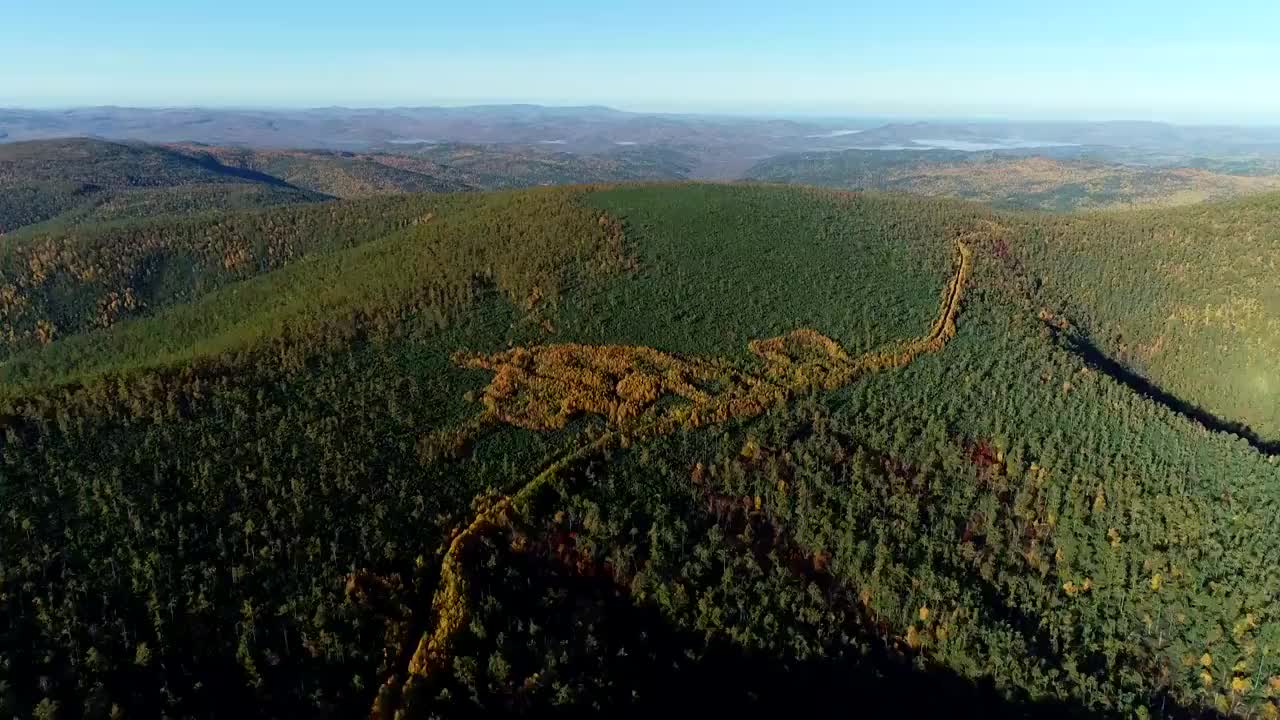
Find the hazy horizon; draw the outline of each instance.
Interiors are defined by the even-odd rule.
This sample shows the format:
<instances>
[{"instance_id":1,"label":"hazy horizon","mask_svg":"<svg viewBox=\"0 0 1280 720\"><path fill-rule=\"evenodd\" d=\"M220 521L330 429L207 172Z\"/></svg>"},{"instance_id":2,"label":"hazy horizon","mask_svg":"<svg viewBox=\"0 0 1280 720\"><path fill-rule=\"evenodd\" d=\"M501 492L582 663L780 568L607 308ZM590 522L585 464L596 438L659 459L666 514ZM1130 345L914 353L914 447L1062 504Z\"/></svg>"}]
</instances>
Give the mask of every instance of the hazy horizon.
<instances>
[{"instance_id":1,"label":"hazy horizon","mask_svg":"<svg viewBox=\"0 0 1280 720\"><path fill-rule=\"evenodd\" d=\"M424 101L418 104L259 104L132 104L110 103L82 104L32 104L10 103L0 99L0 111L65 112L101 109L152 111L201 110L220 112L264 112L295 113L331 110L357 111L374 110L378 111L520 107L535 107L552 110L601 109L639 115L744 118L829 122L849 121L870 124L908 123L912 122L953 123L1102 124L1151 123L1185 127L1235 127L1280 128L1280 117L1212 120L1163 116L1137 116L1094 114L975 113L970 114L866 112L852 111L741 109L676 110L655 108L651 106L592 102L558 102L527 100Z\"/></svg>"},{"instance_id":2,"label":"hazy horizon","mask_svg":"<svg viewBox=\"0 0 1280 720\"><path fill-rule=\"evenodd\" d=\"M1239 125L1280 124L1280 97L1264 92L1280 59L1269 29L1280 25L1280 7L1252 0L1186 8L1145 0L1121 5L1088 0L1063 7L1040 7L1000 1L964 6L931 0L906 5L855 7L813 0L781 7L751 0L728 10L712 2L597 5L580 0L535 6L505 0L427 8L400 1L362 5L357 15L342 3L191 3L175 6L155 0L128 0L110 5L73 0L54 8L28 1L6 14L8 49L24 62L0 70L0 106L39 108L92 107L394 107L467 104L602 105L650 113L971 118L1084 121L1126 120Z\"/></svg>"}]
</instances>

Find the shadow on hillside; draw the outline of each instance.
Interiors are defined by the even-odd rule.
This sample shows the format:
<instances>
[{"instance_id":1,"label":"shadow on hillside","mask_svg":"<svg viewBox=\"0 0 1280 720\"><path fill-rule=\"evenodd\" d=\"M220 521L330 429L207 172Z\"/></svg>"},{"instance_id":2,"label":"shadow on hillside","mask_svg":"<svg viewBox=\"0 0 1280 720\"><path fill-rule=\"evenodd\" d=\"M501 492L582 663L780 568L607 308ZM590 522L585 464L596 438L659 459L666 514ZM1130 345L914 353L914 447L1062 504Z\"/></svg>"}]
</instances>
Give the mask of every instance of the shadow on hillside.
<instances>
[{"instance_id":1,"label":"shadow on hillside","mask_svg":"<svg viewBox=\"0 0 1280 720\"><path fill-rule=\"evenodd\" d=\"M1089 364L1138 393L1200 424L1208 430L1233 434L1243 439L1260 452L1269 455L1280 454L1280 440L1269 440L1260 436L1247 425L1216 416L1203 408L1168 392L1107 355L1086 337L1074 333L1066 342L1065 346L1086 360Z\"/></svg>"},{"instance_id":2,"label":"shadow on hillside","mask_svg":"<svg viewBox=\"0 0 1280 720\"><path fill-rule=\"evenodd\" d=\"M670 643L681 640L695 647L698 639L652 624L652 614L632 608L608 616L611 632L633 633L667 646L657 657L646 657L647 663L618 668L617 681L636 694L631 701L618 697L590 709L558 710L545 706L450 710L448 717L514 717L519 716L641 718L735 718L816 716L820 717L901 718L978 718L994 720L1022 718L1132 720L1133 712L1101 712L1076 702L1008 698L990 682L975 683L945 669L922 669L873 651L868 658L786 662L773 657L744 655L740 649L726 645L707 651L693 667L686 664ZM1222 720L1218 713L1183 707L1165 697L1152 698L1149 717L1171 720Z\"/></svg>"},{"instance_id":3,"label":"shadow on hillside","mask_svg":"<svg viewBox=\"0 0 1280 720\"><path fill-rule=\"evenodd\" d=\"M236 178L245 181L263 184L284 189L290 189L309 192L278 177L254 170L224 164L211 156L196 153L188 154L172 150L164 150L177 160L194 164L211 172Z\"/></svg>"},{"instance_id":4,"label":"shadow on hillside","mask_svg":"<svg viewBox=\"0 0 1280 720\"><path fill-rule=\"evenodd\" d=\"M597 694L592 707L554 708L545 703L507 702L492 696L481 707L467 702L441 707L430 700L441 687L426 688L407 718L532 716L545 717L675 718L692 717L792 717L796 716L886 718L1109 718L1129 720L1133 714L1099 712L1080 703L1009 698L990 682L975 683L945 668L923 668L886 649L882 642L851 626L850 633L862 637L863 653L800 662L784 659L789 651L751 653L724 639L708 646L704 635L672 627L654 607L639 606L607 575L586 576L565 570L562 564L522 553L503 560L520 568L519 576L536 578L532 584L508 583L503 587L489 585L497 576L472 578L502 596L501 615L512 613L543 629L538 645L556 646L563 661L557 679L569 686L595 686ZM1182 707L1162 696L1151 699L1150 717L1174 720L1221 717L1213 713ZM491 645L494 635L478 646L466 642L481 668L495 650L514 658L525 644L512 635ZM548 587L563 601L549 604L539 601ZM452 698L465 698L471 693L452 683ZM578 677L571 666L586 674ZM781 635L773 641L787 643ZM568 643L549 642L554 637Z\"/></svg>"},{"instance_id":5,"label":"shadow on hillside","mask_svg":"<svg viewBox=\"0 0 1280 720\"><path fill-rule=\"evenodd\" d=\"M980 718L996 720L1008 718L1113 718L1117 720L1132 718L1132 713L1102 713L1077 703L1007 698L989 682L976 684L946 670L923 670L889 660L855 666L842 662L811 662L785 667L775 661L747 659L728 654L706 659L699 669L667 678L657 699L613 714L623 717L687 716L726 713L739 717L785 716L800 711L838 717L903 718ZM1154 699L1151 718L1217 718L1216 714L1186 709L1162 698Z\"/></svg>"}]
</instances>

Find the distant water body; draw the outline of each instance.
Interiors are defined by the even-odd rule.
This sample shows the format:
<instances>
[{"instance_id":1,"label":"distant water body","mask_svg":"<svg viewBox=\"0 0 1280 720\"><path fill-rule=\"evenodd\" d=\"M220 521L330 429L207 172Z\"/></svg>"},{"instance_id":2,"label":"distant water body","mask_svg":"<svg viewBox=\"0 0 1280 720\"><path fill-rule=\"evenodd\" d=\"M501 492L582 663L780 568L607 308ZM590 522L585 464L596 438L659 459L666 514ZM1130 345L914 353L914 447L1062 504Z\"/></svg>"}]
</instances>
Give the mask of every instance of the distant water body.
<instances>
[{"instance_id":1,"label":"distant water body","mask_svg":"<svg viewBox=\"0 0 1280 720\"><path fill-rule=\"evenodd\" d=\"M1013 139L1001 139L995 138L984 141L975 141L940 138L921 138L910 141L923 149L939 149L963 151L978 151L1020 149L1076 146L1076 143ZM894 146L879 149L910 149L904 147Z\"/></svg>"},{"instance_id":2,"label":"distant water body","mask_svg":"<svg viewBox=\"0 0 1280 720\"><path fill-rule=\"evenodd\" d=\"M863 132L863 130L855 129L844 129L842 130L836 130L824 133L809 135L807 137L812 139L823 138L831 138L847 136L857 134Z\"/></svg>"}]
</instances>

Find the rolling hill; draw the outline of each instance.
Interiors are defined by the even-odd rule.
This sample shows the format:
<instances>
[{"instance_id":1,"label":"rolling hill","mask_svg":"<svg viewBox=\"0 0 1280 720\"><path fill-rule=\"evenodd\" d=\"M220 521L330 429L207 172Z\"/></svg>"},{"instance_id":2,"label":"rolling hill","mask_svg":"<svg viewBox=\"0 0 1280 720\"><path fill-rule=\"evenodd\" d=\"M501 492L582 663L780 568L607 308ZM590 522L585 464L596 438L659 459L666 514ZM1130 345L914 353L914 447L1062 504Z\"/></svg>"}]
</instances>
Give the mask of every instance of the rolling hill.
<instances>
[{"instance_id":1,"label":"rolling hill","mask_svg":"<svg viewBox=\"0 0 1280 720\"><path fill-rule=\"evenodd\" d=\"M24 231L0 248L0 711L19 715L449 717L490 714L760 712L855 703L871 712L944 715L964 707L987 716L1273 717L1280 680L1274 518L1280 504L1277 403L1268 403L1280 304L1271 284L1280 194L1172 209L1073 214L1010 213L956 200L768 185L669 183L402 195Z\"/></svg>"},{"instance_id":2,"label":"rolling hill","mask_svg":"<svg viewBox=\"0 0 1280 720\"><path fill-rule=\"evenodd\" d=\"M418 192L450 192L472 189L468 184L449 176L448 168L426 162L413 165L387 163L380 156L341 152L292 150L257 150L189 144L167 145L173 151L228 167L270 176L293 185L336 198L357 198L389 193Z\"/></svg>"},{"instance_id":3,"label":"rolling hill","mask_svg":"<svg viewBox=\"0 0 1280 720\"><path fill-rule=\"evenodd\" d=\"M894 190L983 201L1002 208L1065 211L1076 209L1182 205L1280 189L1280 175L1229 174L1198 167L1128 165L1094 159L1057 158L992 151L981 152L917 149L895 150L855 149L846 151L786 154L761 161L747 171L746 177L753 180L817 185L846 189ZM1222 163L1200 163L1221 168Z\"/></svg>"},{"instance_id":4,"label":"rolling hill","mask_svg":"<svg viewBox=\"0 0 1280 720\"><path fill-rule=\"evenodd\" d=\"M1273 280L1280 246L1280 195L1264 194L1216 204L1112 214L1040 216L1024 221L1016 234L1022 239L1014 251L1039 288L1045 304L1072 322L1083 339L1110 358L1181 400L1189 410L1218 420L1221 425L1273 448L1280 447L1280 404L1276 396L1280 367L1280 289Z\"/></svg>"},{"instance_id":5,"label":"rolling hill","mask_svg":"<svg viewBox=\"0 0 1280 720\"><path fill-rule=\"evenodd\" d=\"M528 146L554 141L577 153L594 154L617 149L619 143L693 147L804 147L813 144L808 136L830 131L833 123L769 118L636 113L595 106L483 105L466 107L258 109L88 107L59 110L0 108L0 139L14 141L90 135L112 139L155 143L195 141L209 144L271 149L307 147L339 151L367 151L389 143L420 142L483 144L511 143ZM838 121L834 127L845 127L848 121Z\"/></svg>"},{"instance_id":6,"label":"rolling hill","mask_svg":"<svg viewBox=\"0 0 1280 720\"><path fill-rule=\"evenodd\" d=\"M292 186L271 176L188 157L161 147L115 143L84 138L71 138L36 142L0 144L0 233L61 217L70 222L86 223L145 216L156 213L240 209L320 200L324 197Z\"/></svg>"},{"instance_id":7,"label":"rolling hill","mask_svg":"<svg viewBox=\"0 0 1280 720\"><path fill-rule=\"evenodd\" d=\"M447 192L474 189L486 190L603 182L682 179L688 176L694 161L677 150L643 147L624 147L597 154L576 154L532 146L505 144L475 145L420 143L394 145L371 153L286 150L258 150L214 147L187 143L167 147L200 158L210 158L226 166L267 174L302 188L340 198L356 198L398 192Z\"/></svg>"},{"instance_id":8,"label":"rolling hill","mask_svg":"<svg viewBox=\"0 0 1280 720\"><path fill-rule=\"evenodd\" d=\"M690 177L697 164L696 158L677 149L651 146L621 146L596 154L578 154L554 150L554 145L541 147L504 144L484 145L448 143L401 144L391 153L379 155L382 163L401 163L430 162L446 167L473 186L488 189L501 189L564 184L683 179Z\"/></svg>"},{"instance_id":9,"label":"rolling hill","mask_svg":"<svg viewBox=\"0 0 1280 720\"><path fill-rule=\"evenodd\" d=\"M695 161L677 150L643 147L618 147L606 153L582 155L519 145L400 145L367 154L321 150L271 150L184 143L157 145L109 142L85 137L0 145L0 234L45 222L84 226L126 219L143 219L168 214L256 208L330 200L366 198L388 194L514 188L543 185L686 178Z\"/></svg>"}]
</instances>

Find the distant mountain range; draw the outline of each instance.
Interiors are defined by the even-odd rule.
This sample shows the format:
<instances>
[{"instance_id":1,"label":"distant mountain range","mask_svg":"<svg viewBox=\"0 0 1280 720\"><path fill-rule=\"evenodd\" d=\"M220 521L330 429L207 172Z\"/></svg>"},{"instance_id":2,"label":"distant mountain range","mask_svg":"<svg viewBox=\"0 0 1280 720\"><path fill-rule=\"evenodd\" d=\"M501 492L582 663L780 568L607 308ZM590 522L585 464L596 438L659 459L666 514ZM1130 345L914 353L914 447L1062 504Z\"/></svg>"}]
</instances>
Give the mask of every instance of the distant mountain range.
<instances>
[{"instance_id":1,"label":"distant mountain range","mask_svg":"<svg viewBox=\"0 0 1280 720\"><path fill-rule=\"evenodd\" d=\"M757 143L768 146L831 149L896 144L929 147L931 140L965 141L986 144L1078 144L1136 148L1154 151L1211 154L1226 152L1280 152L1280 127L1184 126L1153 122L880 122L870 118L791 119L768 117L634 113L596 106L485 105L465 107L254 109L92 107L60 110L0 109L0 138L9 141L85 135L156 142L192 141L283 148L365 149L392 142L554 143L579 151L600 150L619 144L692 143Z\"/></svg>"},{"instance_id":2,"label":"distant mountain range","mask_svg":"<svg viewBox=\"0 0 1280 720\"><path fill-rule=\"evenodd\" d=\"M652 144L616 145L599 152L571 152L553 144L394 142L355 151L260 148L187 142L155 144L87 138L65 138L0 144L0 234L42 224L79 225L180 213L236 210L403 193L446 192L645 180L683 180L707 175L858 190L888 190L964 198L1010 208L1062 211L1084 208L1190 204L1280 188L1280 159L1264 156L1200 157L1174 161L1148 151L1091 145L1039 146L1031 139L999 149L931 149L916 139L917 146L885 145L886 149L856 149L783 152L760 159L742 155L742 148ZM995 142L957 133L944 141L961 148L987 147ZM828 131L827 140L877 133L885 143L893 128L885 127L864 132Z\"/></svg>"},{"instance_id":3,"label":"distant mountain range","mask_svg":"<svg viewBox=\"0 0 1280 720\"><path fill-rule=\"evenodd\" d=\"M421 148L434 143L516 147L521 155L540 150L586 155L611 155L619 151L645 148L680 154L681 178L740 179L760 160L791 153L860 150L920 151L933 150L988 151L1157 166L1217 163L1209 170L1269 174L1280 164L1280 128L1175 125L1150 122L1071 122L937 121L905 122L868 118L788 118L634 113L596 106L485 105L468 107L252 109L94 107L59 110L0 109L0 142L87 136L113 140L155 143L196 143L270 150L305 148L341 152L370 153L424 155ZM564 177L564 172L549 172L550 177Z\"/></svg>"},{"instance_id":4,"label":"distant mountain range","mask_svg":"<svg viewBox=\"0 0 1280 720\"><path fill-rule=\"evenodd\" d=\"M365 150L387 144L438 142L540 144L578 152L601 152L622 147L659 144L711 148L728 145L800 149L809 146L806 136L827 131L830 124L787 120L638 114L597 107L552 107L516 105L437 108L266 110L234 110L191 108L153 109L106 107L63 110L0 110L0 131L7 141L83 136L154 142L198 142L266 148L316 148L340 150Z\"/></svg>"},{"instance_id":5,"label":"distant mountain range","mask_svg":"<svg viewBox=\"0 0 1280 720\"><path fill-rule=\"evenodd\" d=\"M441 192L643 180L740 179L961 197L1006 207L1057 211L1115 206L1184 204L1280 188L1280 129L1177 126L1157 123L876 122L867 119L819 120L630 113L603 107L497 105L451 108L265 110L96 108L61 110L0 109L0 233L39 223L83 224L167 214L251 208L411 192Z\"/></svg>"}]
</instances>

